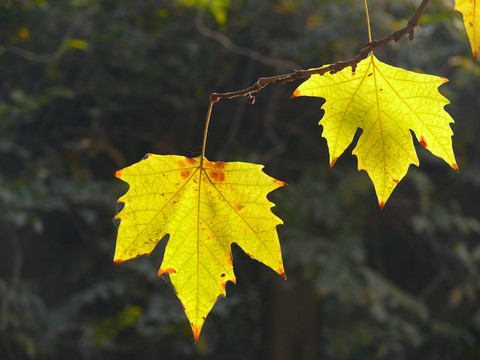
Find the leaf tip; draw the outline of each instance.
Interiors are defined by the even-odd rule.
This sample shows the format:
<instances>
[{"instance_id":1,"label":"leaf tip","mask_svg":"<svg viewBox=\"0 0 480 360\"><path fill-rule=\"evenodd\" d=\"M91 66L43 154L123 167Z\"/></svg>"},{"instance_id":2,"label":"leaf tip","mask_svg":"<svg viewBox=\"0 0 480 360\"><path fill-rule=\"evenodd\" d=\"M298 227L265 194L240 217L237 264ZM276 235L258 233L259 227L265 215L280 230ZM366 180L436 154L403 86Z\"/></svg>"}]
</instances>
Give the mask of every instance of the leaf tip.
<instances>
[{"instance_id":1,"label":"leaf tip","mask_svg":"<svg viewBox=\"0 0 480 360\"><path fill-rule=\"evenodd\" d=\"M164 269L160 268L158 272L158 275L159 277L165 273L168 273L169 275L178 272L173 268L168 268Z\"/></svg>"},{"instance_id":2,"label":"leaf tip","mask_svg":"<svg viewBox=\"0 0 480 360\"><path fill-rule=\"evenodd\" d=\"M473 55L474 61L476 61L478 57L479 52L478 50L474 50L472 53Z\"/></svg>"},{"instance_id":3,"label":"leaf tip","mask_svg":"<svg viewBox=\"0 0 480 360\"><path fill-rule=\"evenodd\" d=\"M338 158L339 157L332 159L329 165L330 165L330 168L332 168L336 162Z\"/></svg>"},{"instance_id":4,"label":"leaf tip","mask_svg":"<svg viewBox=\"0 0 480 360\"><path fill-rule=\"evenodd\" d=\"M114 259L114 265L118 265L124 262L124 260L118 259Z\"/></svg>"},{"instance_id":5,"label":"leaf tip","mask_svg":"<svg viewBox=\"0 0 480 360\"><path fill-rule=\"evenodd\" d=\"M296 97L302 96L302 95L298 88L293 92L293 93L290 98L291 99L295 98Z\"/></svg>"},{"instance_id":6,"label":"leaf tip","mask_svg":"<svg viewBox=\"0 0 480 360\"><path fill-rule=\"evenodd\" d=\"M459 169L457 164L456 163L452 163L454 164L451 164L451 167L458 173L459 173Z\"/></svg>"},{"instance_id":7,"label":"leaf tip","mask_svg":"<svg viewBox=\"0 0 480 360\"><path fill-rule=\"evenodd\" d=\"M191 325L194 337L195 344L198 341L200 334L203 323L202 325L195 325L192 323Z\"/></svg>"},{"instance_id":8,"label":"leaf tip","mask_svg":"<svg viewBox=\"0 0 480 360\"><path fill-rule=\"evenodd\" d=\"M380 210L384 210L383 209L385 205L385 201L380 201L379 204Z\"/></svg>"},{"instance_id":9,"label":"leaf tip","mask_svg":"<svg viewBox=\"0 0 480 360\"><path fill-rule=\"evenodd\" d=\"M280 269L277 271L280 276L285 280L287 279L287 277L284 270L283 269L282 267L281 269Z\"/></svg>"},{"instance_id":10,"label":"leaf tip","mask_svg":"<svg viewBox=\"0 0 480 360\"><path fill-rule=\"evenodd\" d=\"M148 158L154 155L152 153L148 153L144 156L147 158Z\"/></svg>"},{"instance_id":11,"label":"leaf tip","mask_svg":"<svg viewBox=\"0 0 480 360\"><path fill-rule=\"evenodd\" d=\"M442 82L442 84L449 82L450 80L446 78L442 77L440 78Z\"/></svg>"},{"instance_id":12,"label":"leaf tip","mask_svg":"<svg viewBox=\"0 0 480 360\"><path fill-rule=\"evenodd\" d=\"M114 176L120 179L121 179L122 173L124 171L120 170L117 170L114 174Z\"/></svg>"}]
</instances>

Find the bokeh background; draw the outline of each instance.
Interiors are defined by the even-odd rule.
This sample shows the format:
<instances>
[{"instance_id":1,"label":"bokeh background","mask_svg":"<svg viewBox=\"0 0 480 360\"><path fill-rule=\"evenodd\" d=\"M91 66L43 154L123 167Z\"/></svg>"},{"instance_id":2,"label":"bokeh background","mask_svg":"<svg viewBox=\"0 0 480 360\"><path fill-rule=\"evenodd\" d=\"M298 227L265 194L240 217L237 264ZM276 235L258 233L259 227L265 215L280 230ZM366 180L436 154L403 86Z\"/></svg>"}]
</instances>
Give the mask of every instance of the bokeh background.
<instances>
[{"instance_id":1,"label":"bokeh background","mask_svg":"<svg viewBox=\"0 0 480 360\"><path fill-rule=\"evenodd\" d=\"M288 99L299 82L268 87L258 94L254 106L242 99L224 100L215 105L206 152L210 160L258 162L266 165L265 172L290 184L269 195L285 225L278 227L288 281L233 247L237 285L227 284L227 298L219 300L208 318L198 344L194 344L191 329L167 278L156 277L167 239L162 240L150 257L141 257L117 266L112 263L116 232L112 219L116 212L116 201L127 189L127 185L113 176L114 172L141 159L146 152L198 156L209 97L212 92L237 90L253 84L258 78L321 65L353 57L368 39L362 0L0 0L0 359L17 359L306 359L472 360L480 358L480 140L480 66L473 61L460 14L453 11L453 0L431 1L417 28L415 42L405 39L375 52L380 60L399 67L449 78L450 82L439 89L452 103L445 108L455 120L453 140L460 174L417 144L421 167L412 167L381 212L372 185L365 172L359 172L350 147L331 170L328 165L328 149L317 124L322 116L322 98ZM404 26L420 1L416 0L369 1L374 39Z\"/></svg>"}]
</instances>

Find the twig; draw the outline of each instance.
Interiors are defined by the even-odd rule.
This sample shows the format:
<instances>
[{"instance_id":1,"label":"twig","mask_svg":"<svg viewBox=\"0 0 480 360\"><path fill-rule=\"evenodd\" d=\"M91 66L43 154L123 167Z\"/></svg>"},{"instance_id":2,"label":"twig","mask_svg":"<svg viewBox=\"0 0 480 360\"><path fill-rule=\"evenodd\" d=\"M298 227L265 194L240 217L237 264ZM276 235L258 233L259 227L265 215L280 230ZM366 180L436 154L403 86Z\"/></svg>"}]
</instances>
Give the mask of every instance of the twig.
<instances>
[{"instance_id":1,"label":"twig","mask_svg":"<svg viewBox=\"0 0 480 360\"><path fill-rule=\"evenodd\" d=\"M217 102L221 99L229 99L243 96L250 103L254 103L255 99L252 94L260 91L269 84L281 84L289 82L315 74L322 75L328 72L332 74L336 73L350 66L354 72L358 63L367 58L372 51L386 45L392 41L398 42L404 35L409 34L409 39L413 41L414 35L414 29L418 24L419 19L428 4L429 0L423 0L404 28L395 31L379 40L374 40L365 44L365 45L354 58L344 61L340 61L321 68L305 70L296 70L290 73L269 77L260 77L255 84L245 89L233 92L219 93L212 93L210 97L210 102Z\"/></svg>"},{"instance_id":2,"label":"twig","mask_svg":"<svg viewBox=\"0 0 480 360\"><path fill-rule=\"evenodd\" d=\"M269 57L261 54L251 49L240 46L234 43L226 36L211 29L206 27L202 21L203 17L203 12L199 12L194 23L201 34L218 42L226 49L240 55L248 57L256 61L265 65L273 66L277 66L283 68L289 69L293 69L299 65L292 61Z\"/></svg>"}]
</instances>

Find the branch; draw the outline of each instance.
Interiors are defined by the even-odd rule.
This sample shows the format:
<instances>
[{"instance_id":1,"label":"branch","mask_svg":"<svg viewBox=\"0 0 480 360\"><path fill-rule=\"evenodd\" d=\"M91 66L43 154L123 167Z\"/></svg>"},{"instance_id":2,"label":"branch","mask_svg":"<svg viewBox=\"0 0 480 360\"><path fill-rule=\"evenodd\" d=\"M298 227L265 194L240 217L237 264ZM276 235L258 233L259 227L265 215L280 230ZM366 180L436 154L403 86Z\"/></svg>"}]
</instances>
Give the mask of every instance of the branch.
<instances>
[{"instance_id":1,"label":"branch","mask_svg":"<svg viewBox=\"0 0 480 360\"><path fill-rule=\"evenodd\" d=\"M289 69L293 69L298 66L297 64L292 61L269 57L261 54L251 49L240 46L232 42L229 38L224 35L213 30L205 26L202 20L203 12L199 12L195 21L195 25L201 34L220 43L223 47L230 51L240 55L248 57L260 63L270 66L276 66Z\"/></svg>"},{"instance_id":2,"label":"branch","mask_svg":"<svg viewBox=\"0 0 480 360\"><path fill-rule=\"evenodd\" d=\"M328 72L332 74L336 73L350 66L354 72L358 63L367 58L372 51L386 45L392 41L398 42L404 35L409 34L409 40L414 40L414 29L418 24L419 19L428 4L429 0L423 0L404 28L395 31L384 37L379 40L374 40L365 44L365 45L354 58L344 61L339 61L333 64L320 68L305 70L295 70L294 72L270 77L260 77L255 84L245 89L237 91L224 93L212 93L210 97L210 102L214 103L222 99L229 99L243 96L249 103L253 104L255 100L253 93L258 92L271 83L276 84L281 84L289 82L315 74L322 75Z\"/></svg>"}]
</instances>

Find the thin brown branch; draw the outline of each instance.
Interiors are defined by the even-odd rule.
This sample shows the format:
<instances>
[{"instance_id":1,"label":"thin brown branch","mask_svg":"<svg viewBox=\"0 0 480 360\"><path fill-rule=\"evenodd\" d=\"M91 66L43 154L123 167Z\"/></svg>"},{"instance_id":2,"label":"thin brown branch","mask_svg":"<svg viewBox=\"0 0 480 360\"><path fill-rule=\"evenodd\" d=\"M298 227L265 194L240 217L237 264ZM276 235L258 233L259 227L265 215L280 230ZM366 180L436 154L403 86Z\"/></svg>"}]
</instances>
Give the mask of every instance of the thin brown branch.
<instances>
[{"instance_id":1,"label":"thin brown branch","mask_svg":"<svg viewBox=\"0 0 480 360\"><path fill-rule=\"evenodd\" d=\"M240 46L232 42L228 37L205 26L203 22L203 12L199 12L196 19L195 24L200 33L205 36L218 42L225 48L230 51L240 55L248 57L256 61L265 65L271 66L275 66L288 69L293 69L299 66L292 61L278 58L269 57L259 53L251 49Z\"/></svg>"},{"instance_id":2,"label":"thin brown branch","mask_svg":"<svg viewBox=\"0 0 480 360\"><path fill-rule=\"evenodd\" d=\"M315 74L322 75L328 72L334 74L350 66L354 72L358 63L367 58L372 51L388 44L393 41L398 42L404 35L409 34L409 39L413 41L414 35L414 29L418 24L419 19L428 4L429 0L423 0L404 28L395 31L384 37L379 40L374 40L365 44L356 56L350 60L340 61L321 68L305 70L296 70L290 73L269 77L260 77L255 84L245 89L233 92L219 93L212 93L209 100L213 103L223 99L229 99L243 96L248 102L253 103L255 99L252 94L260 91L269 84L281 84L294 81Z\"/></svg>"}]
</instances>

